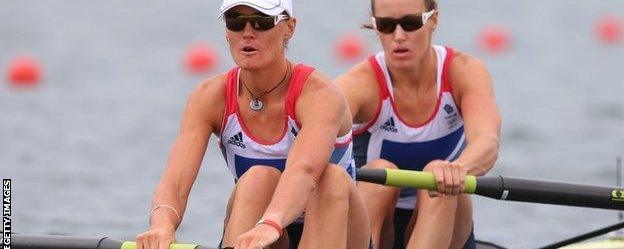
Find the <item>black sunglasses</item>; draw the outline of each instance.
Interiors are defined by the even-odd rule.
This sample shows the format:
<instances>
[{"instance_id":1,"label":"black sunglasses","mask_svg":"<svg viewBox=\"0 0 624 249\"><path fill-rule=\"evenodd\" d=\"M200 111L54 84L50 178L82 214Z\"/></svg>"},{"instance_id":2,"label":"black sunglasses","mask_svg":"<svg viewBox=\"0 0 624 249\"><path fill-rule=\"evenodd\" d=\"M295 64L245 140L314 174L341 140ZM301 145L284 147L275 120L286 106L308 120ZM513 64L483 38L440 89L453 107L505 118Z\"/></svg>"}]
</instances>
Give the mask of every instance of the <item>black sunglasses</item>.
<instances>
[{"instance_id":1,"label":"black sunglasses","mask_svg":"<svg viewBox=\"0 0 624 249\"><path fill-rule=\"evenodd\" d=\"M431 10L431 11L419 14L413 14L407 15L397 19L388 17L372 17L373 25L374 29L375 29L382 33L388 34L393 33L398 25L400 25L402 29L408 32L414 31L420 29L435 12L435 10Z\"/></svg>"},{"instance_id":2,"label":"black sunglasses","mask_svg":"<svg viewBox=\"0 0 624 249\"><path fill-rule=\"evenodd\" d=\"M260 15L256 14L252 15L242 15L234 13L232 14L226 14L224 19L227 29L236 32L242 31L245 27L248 21L254 29L260 31L266 31L271 29L277 25L280 21L289 19L288 15L281 14L274 16Z\"/></svg>"}]
</instances>

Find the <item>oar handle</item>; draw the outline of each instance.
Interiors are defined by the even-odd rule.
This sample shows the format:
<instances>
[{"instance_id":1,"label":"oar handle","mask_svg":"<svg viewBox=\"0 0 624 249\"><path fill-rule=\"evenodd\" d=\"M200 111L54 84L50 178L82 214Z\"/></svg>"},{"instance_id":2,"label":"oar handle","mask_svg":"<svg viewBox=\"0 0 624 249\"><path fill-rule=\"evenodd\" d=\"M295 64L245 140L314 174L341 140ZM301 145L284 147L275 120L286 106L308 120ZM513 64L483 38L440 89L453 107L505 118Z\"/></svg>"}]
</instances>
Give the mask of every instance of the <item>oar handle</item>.
<instances>
[{"instance_id":1,"label":"oar handle","mask_svg":"<svg viewBox=\"0 0 624 249\"><path fill-rule=\"evenodd\" d=\"M199 249L206 248L197 245L191 244L171 244L169 247L169 249ZM120 249L136 249L137 247L136 242L127 241L123 243Z\"/></svg>"},{"instance_id":2,"label":"oar handle","mask_svg":"<svg viewBox=\"0 0 624 249\"><path fill-rule=\"evenodd\" d=\"M515 178L499 176L493 177L482 177L466 176L464 193L475 194L496 199L505 200L549 204L619 210L624 210L624 189L609 187L585 185L570 183ZM357 180L399 187L436 190L436 182L433 174L426 172L392 169L358 169L356 177Z\"/></svg>"},{"instance_id":3,"label":"oar handle","mask_svg":"<svg viewBox=\"0 0 624 249\"><path fill-rule=\"evenodd\" d=\"M433 190L437 190L437 186L435 178L433 174L428 172L396 169L357 169L356 174L356 179L368 182L378 183L383 185L401 187ZM464 178L465 184L465 188L464 193L468 193L471 194L475 192L476 186L476 177L468 175Z\"/></svg>"}]
</instances>

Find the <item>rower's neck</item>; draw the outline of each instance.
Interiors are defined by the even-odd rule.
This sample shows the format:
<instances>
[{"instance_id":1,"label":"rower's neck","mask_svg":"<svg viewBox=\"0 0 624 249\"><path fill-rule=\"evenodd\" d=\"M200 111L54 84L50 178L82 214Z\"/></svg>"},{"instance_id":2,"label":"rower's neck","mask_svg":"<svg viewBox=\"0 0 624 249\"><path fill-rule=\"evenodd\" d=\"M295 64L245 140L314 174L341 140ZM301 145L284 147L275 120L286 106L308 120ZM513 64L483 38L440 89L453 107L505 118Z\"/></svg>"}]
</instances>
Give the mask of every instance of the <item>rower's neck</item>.
<instances>
[{"instance_id":1,"label":"rower's neck","mask_svg":"<svg viewBox=\"0 0 624 249\"><path fill-rule=\"evenodd\" d=\"M394 87L403 88L412 88L416 89L427 88L436 85L437 63L437 58L433 47L426 51L424 55L420 60L416 60L414 64L408 68L400 68L389 66L389 72L392 79L392 83Z\"/></svg>"},{"instance_id":2,"label":"rower's neck","mask_svg":"<svg viewBox=\"0 0 624 249\"><path fill-rule=\"evenodd\" d=\"M272 92L278 92L286 86L288 85L288 78L284 79L284 76L290 72L286 71L289 70L289 63L287 59L284 58L270 64L270 66L261 69L253 70L249 70L241 69L240 74L241 79L251 91L255 94L259 94L265 91L267 91L274 87L281 82L282 78L285 81L276 89Z\"/></svg>"}]
</instances>

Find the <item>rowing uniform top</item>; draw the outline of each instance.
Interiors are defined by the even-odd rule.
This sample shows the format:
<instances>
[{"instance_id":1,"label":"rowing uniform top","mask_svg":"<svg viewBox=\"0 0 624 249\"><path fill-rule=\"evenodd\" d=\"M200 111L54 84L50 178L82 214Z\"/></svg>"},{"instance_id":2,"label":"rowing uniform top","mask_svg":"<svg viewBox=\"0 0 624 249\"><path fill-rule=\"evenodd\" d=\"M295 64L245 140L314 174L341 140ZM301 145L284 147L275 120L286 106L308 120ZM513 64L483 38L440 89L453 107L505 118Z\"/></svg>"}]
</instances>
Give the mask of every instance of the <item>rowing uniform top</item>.
<instances>
[{"instance_id":1,"label":"rowing uniform top","mask_svg":"<svg viewBox=\"0 0 624 249\"><path fill-rule=\"evenodd\" d=\"M354 124L354 157L358 167L380 158L391 162L402 169L421 170L431 161L437 159L452 161L458 157L466 145L465 140L462 117L452 95L452 86L448 78L449 66L453 58L454 52L451 48L434 46L437 58L437 75L436 80L438 96L436 107L427 121L416 126L410 125L404 122L399 115L393 99L393 84L386 65L384 52L380 52L368 59L375 73L380 95L380 104L375 117L368 123ZM415 189L402 189L396 207L407 209L414 209L417 198Z\"/></svg>"},{"instance_id":2,"label":"rowing uniform top","mask_svg":"<svg viewBox=\"0 0 624 249\"><path fill-rule=\"evenodd\" d=\"M284 126L281 138L277 142L269 144L258 140L254 136L244 124L237 101L239 86L240 68L234 68L228 74L226 82L226 109L223 117L220 135L220 147L228 168L237 181L250 167L257 165L270 166L283 172L288 154L300 129L295 112L295 106L307 79L314 69L299 63L294 67L284 102L285 108ZM351 131L336 139L335 147L330 158L330 162L343 167L354 180L355 174L352 152L353 145Z\"/></svg>"}]
</instances>

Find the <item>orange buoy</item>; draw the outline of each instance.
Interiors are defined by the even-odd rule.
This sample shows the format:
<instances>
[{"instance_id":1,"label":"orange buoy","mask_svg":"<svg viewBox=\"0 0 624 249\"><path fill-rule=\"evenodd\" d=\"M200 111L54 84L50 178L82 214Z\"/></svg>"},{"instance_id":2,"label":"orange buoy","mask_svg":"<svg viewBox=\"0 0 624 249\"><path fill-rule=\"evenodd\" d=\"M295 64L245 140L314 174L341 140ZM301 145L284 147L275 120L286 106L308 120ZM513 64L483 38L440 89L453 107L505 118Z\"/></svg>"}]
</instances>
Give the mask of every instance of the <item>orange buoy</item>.
<instances>
[{"instance_id":1,"label":"orange buoy","mask_svg":"<svg viewBox=\"0 0 624 249\"><path fill-rule=\"evenodd\" d=\"M187 70L192 73L202 73L213 69L216 64L216 56L212 48L207 44L203 43L199 43L193 45L189 47L186 53L184 60L185 65Z\"/></svg>"},{"instance_id":2,"label":"orange buoy","mask_svg":"<svg viewBox=\"0 0 624 249\"><path fill-rule=\"evenodd\" d=\"M354 34L348 34L343 36L338 39L335 45L335 49L338 57L344 61L352 61L358 59L362 57L364 53L365 47L363 39L359 36Z\"/></svg>"},{"instance_id":3,"label":"orange buoy","mask_svg":"<svg viewBox=\"0 0 624 249\"><path fill-rule=\"evenodd\" d=\"M619 19L614 15L607 15L599 20L596 24L596 34L598 39L604 43L609 44L613 44L618 43L621 39L621 35L622 25Z\"/></svg>"},{"instance_id":4,"label":"orange buoy","mask_svg":"<svg viewBox=\"0 0 624 249\"><path fill-rule=\"evenodd\" d=\"M18 57L11 61L7 70L6 75L7 79L11 85L16 86L34 86L40 82L41 76L41 68L39 64L36 59L29 57Z\"/></svg>"},{"instance_id":5,"label":"orange buoy","mask_svg":"<svg viewBox=\"0 0 624 249\"><path fill-rule=\"evenodd\" d=\"M493 54L497 54L506 50L510 47L510 37L509 33L506 28L501 26L497 26L491 25L493 26L489 26L482 30L478 38L478 42L481 49L489 53Z\"/></svg>"}]
</instances>

